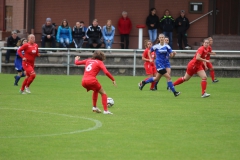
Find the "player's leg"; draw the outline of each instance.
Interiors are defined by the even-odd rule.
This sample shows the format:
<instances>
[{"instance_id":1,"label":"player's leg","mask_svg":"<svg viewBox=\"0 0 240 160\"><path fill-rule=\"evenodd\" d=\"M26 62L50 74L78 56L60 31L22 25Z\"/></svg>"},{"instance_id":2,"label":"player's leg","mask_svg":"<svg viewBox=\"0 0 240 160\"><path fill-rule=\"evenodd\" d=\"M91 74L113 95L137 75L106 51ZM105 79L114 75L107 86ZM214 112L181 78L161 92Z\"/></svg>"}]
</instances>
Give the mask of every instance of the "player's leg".
<instances>
[{"instance_id":1,"label":"player's leg","mask_svg":"<svg viewBox=\"0 0 240 160\"><path fill-rule=\"evenodd\" d=\"M102 103L104 110L103 114L114 114L112 113L108 110L107 101L107 95L103 88L101 88L98 92L101 94L102 98Z\"/></svg>"},{"instance_id":2,"label":"player's leg","mask_svg":"<svg viewBox=\"0 0 240 160\"><path fill-rule=\"evenodd\" d=\"M171 75L171 68L169 67L167 67L166 70L169 75ZM169 89L168 85L167 83L167 90L171 91L170 90L170 87Z\"/></svg>"},{"instance_id":3,"label":"player's leg","mask_svg":"<svg viewBox=\"0 0 240 160\"><path fill-rule=\"evenodd\" d=\"M161 75L157 73L156 77L151 77L146 80L141 81L138 85L140 90L142 90L144 86L148 83L151 83L155 81L159 81L159 80L161 76Z\"/></svg>"},{"instance_id":4,"label":"player's leg","mask_svg":"<svg viewBox=\"0 0 240 160\"><path fill-rule=\"evenodd\" d=\"M207 62L209 63L206 63L208 68L209 69L211 78L213 83L216 83L220 80L215 79L215 74L213 66L211 62Z\"/></svg>"},{"instance_id":5,"label":"player's leg","mask_svg":"<svg viewBox=\"0 0 240 160\"><path fill-rule=\"evenodd\" d=\"M173 93L175 97L180 95L180 92L177 92L175 89L173 84L171 80L171 76L167 73L166 69L164 69L157 72L159 73L165 77L167 81L168 86L171 90Z\"/></svg>"},{"instance_id":6,"label":"player's leg","mask_svg":"<svg viewBox=\"0 0 240 160\"><path fill-rule=\"evenodd\" d=\"M201 91L202 98L208 97L211 95L207 93L206 94L207 82L207 76L205 71L203 70L199 70L197 73L200 78L202 79L201 83L202 93Z\"/></svg>"},{"instance_id":7,"label":"player's leg","mask_svg":"<svg viewBox=\"0 0 240 160\"><path fill-rule=\"evenodd\" d=\"M94 89L92 97L93 106L93 110L92 108L93 112L100 113L101 113L101 111L97 106L98 95L98 91L95 91Z\"/></svg>"},{"instance_id":8,"label":"player's leg","mask_svg":"<svg viewBox=\"0 0 240 160\"><path fill-rule=\"evenodd\" d=\"M14 75L15 80L14 85L17 86L18 86L18 83L22 75L22 70L17 70L18 73L15 77Z\"/></svg>"}]
</instances>

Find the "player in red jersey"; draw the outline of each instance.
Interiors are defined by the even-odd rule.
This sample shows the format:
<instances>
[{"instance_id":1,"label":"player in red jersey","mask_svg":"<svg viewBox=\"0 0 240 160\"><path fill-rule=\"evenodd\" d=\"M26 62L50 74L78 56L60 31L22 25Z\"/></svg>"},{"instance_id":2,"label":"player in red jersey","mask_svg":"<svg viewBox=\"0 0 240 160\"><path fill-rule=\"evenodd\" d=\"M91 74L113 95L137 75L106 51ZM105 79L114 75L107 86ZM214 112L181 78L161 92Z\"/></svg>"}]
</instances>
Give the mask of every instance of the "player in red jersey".
<instances>
[{"instance_id":1,"label":"player in red jersey","mask_svg":"<svg viewBox=\"0 0 240 160\"><path fill-rule=\"evenodd\" d=\"M31 33L28 37L28 43L26 43L19 48L21 49L18 49L18 54L22 59L22 64L23 68L26 72L26 76L24 82L23 80L22 86L19 93L24 94L26 93L24 92L31 93L29 89L29 87L35 78L36 76L36 74L34 70L34 62L36 57L40 55L38 51L38 46L35 42L35 36L32 34ZM24 55L23 56L22 51L24 51ZM25 88L25 92L24 91Z\"/></svg>"},{"instance_id":2,"label":"player in red jersey","mask_svg":"<svg viewBox=\"0 0 240 160\"><path fill-rule=\"evenodd\" d=\"M93 90L92 100L93 104L93 109L92 107L93 112L100 113L101 113L101 110L96 106L98 97L98 93L100 93L102 97L102 103L104 111L103 114L113 114L108 110L107 103L107 95L106 93L99 82L98 81L96 77L97 75L100 71L101 70L110 78L115 86L116 86L116 83L114 78L108 71L105 66L103 62L104 59L105 61L105 56L103 52L101 51L95 51L92 57L93 58L82 60L80 62L80 57L78 56L75 57L75 64L78 65L85 65L85 69L82 81L82 85L87 91L92 90Z\"/></svg>"},{"instance_id":3,"label":"player in red jersey","mask_svg":"<svg viewBox=\"0 0 240 160\"><path fill-rule=\"evenodd\" d=\"M142 55L142 59L144 62L144 66L147 77L145 80L146 80L151 77L155 77L157 72L155 64L152 61L151 63L149 57L148 53L152 46L152 44L151 40L145 40L145 45L146 49L144 51ZM150 90L154 91L156 90L155 83L157 82L152 82L150 88ZM150 53L151 58L154 60L156 55L155 56L155 52L151 52L153 53Z\"/></svg>"},{"instance_id":4,"label":"player in red jersey","mask_svg":"<svg viewBox=\"0 0 240 160\"><path fill-rule=\"evenodd\" d=\"M213 83L216 83L220 80L215 79L215 74L212 63L210 61L206 63L206 67L207 67L206 69L204 64L203 67L205 70L209 70L210 71L210 75ZM210 60L210 55L216 55L216 53L214 52L212 52L212 47L213 41L212 37L210 37L208 38L209 42L208 53L206 59L209 60Z\"/></svg>"},{"instance_id":5,"label":"player in red jersey","mask_svg":"<svg viewBox=\"0 0 240 160\"><path fill-rule=\"evenodd\" d=\"M174 82L174 86L178 85L184 82L189 80L194 74L198 74L199 78L200 76L202 80L201 82L202 92L202 98L208 97L211 95L207 93L206 94L207 80L207 76L205 71L203 68L203 63L205 66L207 62L209 62L210 61L206 59L206 57L208 53L209 40L208 39L204 39L203 44L203 46L199 47L195 55L192 60L188 63L187 70L184 77L181 77Z\"/></svg>"}]
</instances>

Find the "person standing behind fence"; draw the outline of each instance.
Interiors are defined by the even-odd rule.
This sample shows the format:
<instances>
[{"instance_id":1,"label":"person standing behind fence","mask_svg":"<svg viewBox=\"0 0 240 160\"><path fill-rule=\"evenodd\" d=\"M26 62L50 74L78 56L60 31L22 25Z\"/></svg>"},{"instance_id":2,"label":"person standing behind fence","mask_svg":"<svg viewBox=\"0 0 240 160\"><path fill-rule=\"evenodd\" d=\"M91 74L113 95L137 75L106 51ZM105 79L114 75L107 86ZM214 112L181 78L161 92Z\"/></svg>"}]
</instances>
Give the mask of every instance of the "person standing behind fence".
<instances>
[{"instance_id":1,"label":"person standing behind fence","mask_svg":"<svg viewBox=\"0 0 240 160\"><path fill-rule=\"evenodd\" d=\"M16 47L18 42L20 39L17 35L17 31L13 30L15 31L12 31L12 34L9 38L8 36L7 43L7 47ZM12 53L16 53L16 50L12 49L8 50L7 50L5 58L5 63L9 63L10 58L10 54Z\"/></svg>"},{"instance_id":2,"label":"person standing behind fence","mask_svg":"<svg viewBox=\"0 0 240 160\"><path fill-rule=\"evenodd\" d=\"M107 49L111 49L112 48L112 44L114 40L115 28L116 27L112 26L112 22L111 20L107 20L107 23L104 27L103 25L102 33L105 45L106 50Z\"/></svg>"},{"instance_id":3,"label":"person standing behind fence","mask_svg":"<svg viewBox=\"0 0 240 160\"><path fill-rule=\"evenodd\" d=\"M76 26L74 26L72 31L73 41L76 48L82 48L83 43L86 38L86 32L87 28L83 26L84 21L83 23L83 21L79 22L76 22Z\"/></svg>"},{"instance_id":4,"label":"person standing behind fence","mask_svg":"<svg viewBox=\"0 0 240 160\"><path fill-rule=\"evenodd\" d=\"M57 42L61 43L60 44L60 48L69 48L70 43L72 43L72 34L71 29L66 19L64 19L61 24L62 25L58 27L57 36Z\"/></svg>"},{"instance_id":5,"label":"person standing behind fence","mask_svg":"<svg viewBox=\"0 0 240 160\"><path fill-rule=\"evenodd\" d=\"M157 38L157 28L159 24L159 18L156 14L156 10L155 8L151 8L150 13L146 20L146 24L148 27L149 38L152 42L153 44L154 42Z\"/></svg>"},{"instance_id":6,"label":"person standing behind fence","mask_svg":"<svg viewBox=\"0 0 240 160\"><path fill-rule=\"evenodd\" d=\"M88 43L90 48L100 48L102 44L101 37L102 39L102 30L101 26L98 25L98 20L96 19L94 19L92 23L92 25L90 25L87 29L86 33L88 38ZM96 47L93 46L93 43L97 43Z\"/></svg>"},{"instance_id":7,"label":"person standing behind fence","mask_svg":"<svg viewBox=\"0 0 240 160\"><path fill-rule=\"evenodd\" d=\"M172 43L172 34L175 24L175 22L173 18L170 14L170 12L167 8L165 11L165 15L161 18L160 23L160 27L162 30L164 35L168 37L169 39L169 45L172 49L173 48Z\"/></svg>"},{"instance_id":8,"label":"person standing behind fence","mask_svg":"<svg viewBox=\"0 0 240 160\"><path fill-rule=\"evenodd\" d=\"M124 49L124 38L126 42L125 49L128 49L129 47L129 35L132 28L132 23L130 19L128 18L127 13L128 12L124 11L122 13L122 17L119 19L118 24L118 29L120 33L121 39L121 49Z\"/></svg>"},{"instance_id":9,"label":"person standing behind fence","mask_svg":"<svg viewBox=\"0 0 240 160\"><path fill-rule=\"evenodd\" d=\"M55 40L55 26L52 24L51 19L52 18L47 18L46 21L46 23L42 25L42 31L41 46L43 48L45 48L45 42L47 41L51 42L51 47L54 48L55 48L56 45Z\"/></svg>"},{"instance_id":10,"label":"person standing behind fence","mask_svg":"<svg viewBox=\"0 0 240 160\"><path fill-rule=\"evenodd\" d=\"M180 16L176 19L175 23L176 29L177 27L178 41L178 45L180 50L181 50L183 49L182 45L182 41L183 41L185 48L188 49L190 48L187 42L187 30L188 30L190 26L188 18L185 17L185 11L183 10L180 11Z\"/></svg>"}]
</instances>

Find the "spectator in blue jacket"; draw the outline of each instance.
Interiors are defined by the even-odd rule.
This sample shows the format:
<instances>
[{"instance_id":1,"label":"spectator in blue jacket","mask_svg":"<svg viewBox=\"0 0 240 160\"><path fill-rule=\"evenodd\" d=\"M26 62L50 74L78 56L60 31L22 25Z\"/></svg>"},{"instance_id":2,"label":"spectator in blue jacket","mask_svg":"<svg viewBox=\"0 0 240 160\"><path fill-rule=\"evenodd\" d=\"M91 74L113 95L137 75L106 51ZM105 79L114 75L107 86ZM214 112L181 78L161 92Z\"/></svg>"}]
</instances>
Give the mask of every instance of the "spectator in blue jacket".
<instances>
[{"instance_id":1,"label":"spectator in blue jacket","mask_svg":"<svg viewBox=\"0 0 240 160\"><path fill-rule=\"evenodd\" d=\"M164 35L169 38L169 45L172 49L172 36L173 30L175 26L175 22L173 18L170 14L170 12L167 8L165 11L165 15L161 18L160 23L160 28L161 28Z\"/></svg>"},{"instance_id":2,"label":"spectator in blue jacket","mask_svg":"<svg viewBox=\"0 0 240 160\"><path fill-rule=\"evenodd\" d=\"M80 21L76 22L76 26L74 26L72 31L73 41L75 45L76 48L82 48L83 43L86 38L86 32L87 28L85 27L84 26L84 22L82 21L78 22Z\"/></svg>"},{"instance_id":3,"label":"spectator in blue jacket","mask_svg":"<svg viewBox=\"0 0 240 160\"><path fill-rule=\"evenodd\" d=\"M72 43L72 35L70 25L69 27L68 23L66 19L64 19L61 24L62 25L58 27L57 36L57 42L61 43L60 44L60 47L63 48L68 48L70 43Z\"/></svg>"},{"instance_id":4,"label":"spectator in blue jacket","mask_svg":"<svg viewBox=\"0 0 240 160\"><path fill-rule=\"evenodd\" d=\"M104 40L105 46L106 49L110 49L112 48L112 44L114 40L115 28L116 27L112 26L112 22L111 20L107 20L107 23L104 27L103 25L102 34Z\"/></svg>"}]
</instances>

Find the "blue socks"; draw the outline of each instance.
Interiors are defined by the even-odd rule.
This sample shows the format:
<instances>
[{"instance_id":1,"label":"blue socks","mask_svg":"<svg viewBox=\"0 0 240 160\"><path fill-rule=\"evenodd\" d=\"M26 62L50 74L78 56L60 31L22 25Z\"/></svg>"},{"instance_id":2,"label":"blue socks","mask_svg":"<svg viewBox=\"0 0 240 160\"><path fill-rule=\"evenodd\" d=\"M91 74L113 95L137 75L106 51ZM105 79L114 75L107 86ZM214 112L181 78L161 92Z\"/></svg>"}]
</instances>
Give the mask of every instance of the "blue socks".
<instances>
[{"instance_id":1,"label":"blue socks","mask_svg":"<svg viewBox=\"0 0 240 160\"><path fill-rule=\"evenodd\" d=\"M176 92L174 87L172 81L168 81L170 82L167 82L168 86L174 94L175 91Z\"/></svg>"},{"instance_id":2,"label":"blue socks","mask_svg":"<svg viewBox=\"0 0 240 160\"><path fill-rule=\"evenodd\" d=\"M148 83L154 82L153 77L148 78L150 79L145 80L146 85Z\"/></svg>"}]
</instances>

